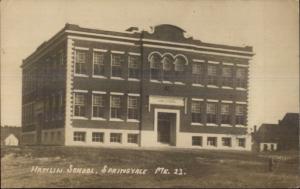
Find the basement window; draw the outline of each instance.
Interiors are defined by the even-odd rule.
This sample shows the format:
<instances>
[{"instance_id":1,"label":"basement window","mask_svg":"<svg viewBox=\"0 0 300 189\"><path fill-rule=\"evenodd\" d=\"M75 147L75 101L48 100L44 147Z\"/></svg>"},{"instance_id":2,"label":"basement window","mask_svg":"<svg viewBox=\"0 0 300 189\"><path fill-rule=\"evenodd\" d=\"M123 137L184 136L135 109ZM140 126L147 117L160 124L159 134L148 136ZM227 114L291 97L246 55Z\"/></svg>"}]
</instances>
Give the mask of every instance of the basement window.
<instances>
[{"instance_id":1,"label":"basement window","mask_svg":"<svg viewBox=\"0 0 300 189\"><path fill-rule=\"evenodd\" d=\"M192 146L202 146L202 137L200 136L192 136Z\"/></svg>"},{"instance_id":2,"label":"basement window","mask_svg":"<svg viewBox=\"0 0 300 189\"><path fill-rule=\"evenodd\" d=\"M122 139L122 134L120 133L111 133L110 136L110 142L113 143L121 143Z\"/></svg>"},{"instance_id":3,"label":"basement window","mask_svg":"<svg viewBox=\"0 0 300 189\"><path fill-rule=\"evenodd\" d=\"M74 132L73 135L73 140L76 141L80 141L85 142L86 134L85 132Z\"/></svg>"},{"instance_id":4,"label":"basement window","mask_svg":"<svg viewBox=\"0 0 300 189\"><path fill-rule=\"evenodd\" d=\"M207 146L212 146L216 147L217 145L217 137L207 137Z\"/></svg>"}]
</instances>

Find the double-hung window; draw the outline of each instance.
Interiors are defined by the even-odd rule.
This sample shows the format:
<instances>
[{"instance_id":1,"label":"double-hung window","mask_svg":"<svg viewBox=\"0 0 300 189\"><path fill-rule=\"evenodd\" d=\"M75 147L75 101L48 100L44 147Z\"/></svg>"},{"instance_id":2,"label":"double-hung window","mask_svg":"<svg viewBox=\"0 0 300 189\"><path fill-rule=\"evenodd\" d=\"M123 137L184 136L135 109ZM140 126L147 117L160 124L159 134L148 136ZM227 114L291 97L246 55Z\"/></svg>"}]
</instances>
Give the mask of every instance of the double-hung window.
<instances>
[{"instance_id":1,"label":"double-hung window","mask_svg":"<svg viewBox=\"0 0 300 189\"><path fill-rule=\"evenodd\" d=\"M172 74L173 72L173 60L169 57L167 56L162 59L163 67L163 80L166 81L171 81L173 76Z\"/></svg>"},{"instance_id":2,"label":"double-hung window","mask_svg":"<svg viewBox=\"0 0 300 189\"><path fill-rule=\"evenodd\" d=\"M229 104L221 104L221 123L224 124L231 124L231 120L230 111L231 105Z\"/></svg>"},{"instance_id":3,"label":"double-hung window","mask_svg":"<svg viewBox=\"0 0 300 189\"><path fill-rule=\"evenodd\" d=\"M232 143L231 145L231 138L227 137L223 137L222 140L222 145L224 146L231 147Z\"/></svg>"},{"instance_id":4,"label":"double-hung window","mask_svg":"<svg viewBox=\"0 0 300 189\"><path fill-rule=\"evenodd\" d=\"M86 94L84 93L75 93L75 97L74 110L74 116L81 117L87 116L86 115Z\"/></svg>"},{"instance_id":5,"label":"double-hung window","mask_svg":"<svg viewBox=\"0 0 300 189\"><path fill-rule=\"evenodd\" d=\"M243 105L239 105L237 104L235 108L235 118L236 116L235 123L237 125L245 125L245 106Z\"/></svg>"},{"instance_id":6,"label":"double-hung window","mask_svg":"<svg viewBox=\"0 0 300 189\"><path fill-rule=\"evenodd\" d=\"M192 123L202 123L202 114L201 110L202 102L200 101L192 101L191 109L192 115Z\"/></svg>"},{"instance_id":7,"label":"double-hung window","mask_svg":"<svg viewBox=\"0 0 300 189\"><path fill-rule=\"evenodd\" d=\"M104 104L104 98L105 98L104 94L93 94L93 117L98 118L103 118L104 116L105 107Z\"/></svg>"},{"instance_id":8,"label":"double-hung window","mask_svg":"<svg viewBox=\"0 0 300 189\"><path fill-rule=\"evenodd\" d=\"M93 52L93 74L97 76L104 76L105 65L104 64L104 53L102 52Z\"/></svg>"},{"instance_id":9,"label":"double-hung window","mask_svg":"<svg viewBox=\"0 0 300 189\"><path fill-rule=\"evenodd\" d=\"M102 132L93 132L92 135L92 142L98 142L103 143L104 141L104 133Z\"/></svg>"},{"instance_id":10,"label":"double-hung window","mask_svg":"<svg viewBox=\"0 0 300 189\"><path fill-rule=\"evenodd\" d=\"M122 134L120 133L110 133L110 142L113 143L121 143L122 141Z\"/></svg>"},{"instance_id":11,"label":"double-hung window","mask_svg":"<svg viewBox=\"0 0 300 189\"><path fill-rule=\"evenodd\" d=\"M203 136L192 136L192 146L202 146L202 139L203 141L202 137Z\"/></svg>"},{"instance_id":12,"label":"double-hung window","mask_svg":"<svg viewBox=\"0 0 300 189\"><path fill-rule=\"evenodd\" d=\"M186 60L181 57L177 57L175 60L174 64L175 68L175 71L174 80L178 82L182 82L184 81L185 73L185 66Z\"/></svg>"},{"instance_id":13,"label":"double-hung window","mask_svg":"<svg viewBox=\"0 0 300 189\"><path fill-rule=\"evenodd\" d=\"M150 61L150 74L151 80L160 80L161 78L160 68L161 66L160 57L157 55L152 55Z\"/></svg>"},{"instance_id":14,"label":"double-hung window","mask_svg":"<svg viewBox=\"0 0 300 189\"><path fill-rule=\"evenodd\" d=\"M139 105L137 104L139 104L138 100L139 102L139 97L135 96L128 96L128 119L132 119L137 120L139 119L139 108L138 110Z\"/></svg>"},{"instance_id":15,"label":"double-hung window","mask_svg":"<svg viewBox=\"0 0 300 189\"><path fill-rule=\"evenodd\" d=\"M140 78L140 61L139 63L140 57L138 56L129 56L128 59L128 65L129 71L128 76L129 78L138 79Z\"/></svg>"},{"instance_id":16,"label":"double-hung window","mask_svg":"<svg viewBox=\"0 0 300 189\"><path fill-rule=\"evenodd\" d=\"M112 54L111 57L112 58L111 63L111 75L112 77L116 77L121 78L122 76L122 65L124 62L124 58L123 56L125 55L119 54Z\"/></svg>"},{"instance_id":17,"label":"double-hung window","mask_svg":"<svg viewBox=\"0 0 300 189\"><path fill-rule=\"evenodd\" d=\"M216 124L217 122L216 116L217 112L217 104L215 103L210 103L212 102L208 103L207 104L206 111L207 119L207 123L211 123Z\"/></svg>"},{"instance_id":18,"label":"double-hung window","mask_svg":"<svg viewBox=\"0 0 300 189\"><path fill-rule=\"evenodd\" d=\"M222 86L226 86L231 87L233 86L233 71L232 67L228 66L224 66L223 68L222 66Z\"/></svg>"},{"instance_id":19,"label":"double-hung window","mask_svg":"<svg viewBox=\"0 0 300 189\"><path fill-rule=\"evenodd\" d=\"M194 62L192 65L192 71L193 83L198 84L203 84L202 79L202 75L201 73L203 69L203 64L198 62Z\"/></svg>"},{"instance_id":20,"label":"double-hung window","mask_svg":"<svg viewBox=\"0 0 300 189\"><path fill-rule=\"evenodd\" d=\"M76 50L75 55L76 59L75 57L75 73L78 74L83 74L83 75L87 74L87 51L81 50Z\"/></svg>"},{"instance_id":21,"label":"double-hung window","mask_svg":"<svg viewBox=\"0 0 300 189\"><path fill-rule=\"evenodd\" d=\"M86 133L84 132L74 132L73 135L73 141L80 141L85 142L86 138Z\"/></svg>"},{"instance_id":22,"label":"double-hung window","mask_svg":"<svg viewBox=\"0 0 300 189\"><path fill-rule=\"evenodd\" d=\"M127 142L130 143L137 144L138 142L138 134L128 134L127 138Z\"/></svg>"},{"instance_id":23,"label":"double-hung window","mask_svg":"<svg viewBox=\"0 0 300 189\"><path fill-rule=\"evenodd\" d=\"M212 146L216 147L217 145L217 137L207 137L207 146Z\"/></svg>"},{"instance_id":24,"label":"double-hung window","mask_svg":"<svg viewBox=\"0 0 300 189\"><path fill-rule=\"evenodd\" d=\"M246 88L247 83L246 78L247 78L246 76L247 72L245 68L237 68L236 73L236 87L239 88Z\"/></svg>"},{"instance_id":25,"label":"double-hung window","mask_svg":"<svg viewBox=\"0 0 300 189\"><path fill-rule=\"evenodd\" d=\"M217 65L208 65L207 70L208 68L207 77L207 84L209 85L213 85L217 86Z\"/></svg>"},{"instance_id":26,"label":"double-hung window","mask_svg":"<svg viewBox=\"0 0 300 189\"><path fill-rule=\"evenodd\" d=\"M110 114L110 118L115 119L121 119L122 117L122 111L121 107L122 103L122 96L118 95L112 95L111 98L111 103Z\"/></svg>"}]
</instances>

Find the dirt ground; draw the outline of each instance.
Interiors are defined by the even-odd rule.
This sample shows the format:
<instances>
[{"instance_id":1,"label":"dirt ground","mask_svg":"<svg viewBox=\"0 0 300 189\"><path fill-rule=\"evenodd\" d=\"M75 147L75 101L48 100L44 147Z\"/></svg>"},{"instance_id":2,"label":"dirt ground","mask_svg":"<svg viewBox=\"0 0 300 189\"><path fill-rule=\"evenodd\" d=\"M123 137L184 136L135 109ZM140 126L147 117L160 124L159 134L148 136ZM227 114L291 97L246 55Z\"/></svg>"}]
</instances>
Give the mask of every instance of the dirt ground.
<instances>
[{"instance_id":1,"label":"dirt ground","mask_svg":"<svg viewBox=\"0 0 300 189\"><path fill-rule=\"evenodd\" d=\"M19 147L17 148L1 148L1 188L11 188L20 187L25 188L36 187L40 188L45 187L115 187L129 188L138 187L182 187L186 188L190 187L197 188L217 187L228 188L244 187L255 188L270 187L283 188L290 187L294 188L300 186L299 177L299 156L297 151L285 152L261 153L228 151L173 149L168 148L164 149L147 149L135 148L131 149L111 148L62 147ZM272 158L272 167L270 167L270 158Z\"/></svg>"}]
</instances>

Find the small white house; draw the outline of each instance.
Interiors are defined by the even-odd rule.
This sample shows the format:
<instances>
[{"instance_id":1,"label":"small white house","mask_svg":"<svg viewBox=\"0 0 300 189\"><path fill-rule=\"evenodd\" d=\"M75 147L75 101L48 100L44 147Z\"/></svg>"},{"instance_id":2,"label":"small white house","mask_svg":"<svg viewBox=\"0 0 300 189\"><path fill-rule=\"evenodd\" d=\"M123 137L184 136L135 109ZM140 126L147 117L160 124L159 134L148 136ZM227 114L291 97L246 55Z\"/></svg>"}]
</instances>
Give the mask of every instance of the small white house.
<instances>
[{"instance_id":1,"label":"small white house","mask_svg":"<svg viewBox=\"0 0 300 189\"><path fill-rule=\"evenodd\" d=\"M5 138L4 143L5 146L18 146L19 145L19 141L17 137L13 134L11 134Z\"/></svg>"}]
</instances>

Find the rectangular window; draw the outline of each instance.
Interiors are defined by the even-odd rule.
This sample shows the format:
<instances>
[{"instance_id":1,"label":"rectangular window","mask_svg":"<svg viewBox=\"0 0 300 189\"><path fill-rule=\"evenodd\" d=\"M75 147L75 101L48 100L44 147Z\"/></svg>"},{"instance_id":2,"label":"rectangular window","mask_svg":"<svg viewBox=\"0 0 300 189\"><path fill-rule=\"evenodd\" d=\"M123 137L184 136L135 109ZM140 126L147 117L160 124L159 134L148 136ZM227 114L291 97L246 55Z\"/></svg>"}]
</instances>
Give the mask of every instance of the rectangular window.
<instances>
[{"instance_id":1,"label":"rectangular window","mask_svg":"<svg viewBox=\"0 0 300 189\"><path fill-rule=\"evenodd\" d=\"M163 65L163 80L166 81L171 81L173 77L173 68L174 70L173 66L174 66L171 59L167 57L164 57L162 61Z\"/></svg>"},{"instance_id":2,"label":"rectangular window","mask_svg":"<svg viewBox=\"0 0 300 189\"><path fill-rule=\"evenodd\" d=\"M75 93L75 97L74 110L75 110L74 112L74 116L84 117L86 114L86 94L79 93Z\"/></svg>"},{"instance_id":3,"label":"rectangular window","mask_svg":"<svg viewBox=\"0 0 300 189\"><path fill-rule=\"evenodd\" d=\"M198 101L192 101L192 106L191 104L192 111L191 109L192 115L192 123L202 123L202 117L201 108L202 110L201 106L202 102Z\"/></svg>"},{"instance_id":4,"label":"rectangular window","mask_svg":"<svg viewBox=\"0 0 300 189\"><path fill-rule=\"evenodd\" d=\"M57 131L57 140L60 141L61 139L61 132L59 131Z\"/></svg>"},{"instance_id":5,"label":"rectangular window","mask_svg":"<svg viewBox=\"0 0 300 189\"><path fill-rule=\"evenodd\" d=\"M151 75L151 79L154 80L160 80L160 64L162 63L158 62L157 62L153 60L153 61L150 62Z\"/></svg>"},{"instance_id":6,"label":"rectangular window","mask_svg":"<svg viewBox=\"0 0 300 189\"><path fill-rule=\"evenodd\" d=\"M216 148L217 144L217 137L207 137L207 146L215 146Z\"/></svg>"},{"instance_id":7,"label":"rectangular window","mask_svg":"<svg viewBox=\"0 0 300 189\"><path fill-rule=\"evenodd\" d=\"M86 134L85 132L74 132L73 135L73 141L80 141L85 142Z\"/></svg>"},{"instance_id":8,"label":"rectangular window","mask_svg":"<svg viewBox=\"0 0 300 189\"><path fill-rule=\"evenodd\" d=\"M94 52L93 55L93 69L94 75L104 76L105 65L104 64L104 54L100 52Z\"/></svg>"},{"instance_id":9,"label":"rectangular window","mask_svg":"<svg viewBox=\"0 0 300 189\"><path fill-rule=\"evenodd\" d=\"M192 136L192 146L202 146L202 137L200 136Z\"/></svg>"},{"instance_id":10,"label":"rectangular window","mask_svg":"<svg viewBox=\"0 0 300 189\"><path fill-rule=\"evenodd\" d=\"M231 138L227 137L223 137L222 140L222 145L224 146L231 147Z\"/></svg>"},{"instance_id":11,"label":"rectangular window","mask_svg":"<svg viewBox=\"0 0 300 189\"><path fill-rule=\"evenodd\" d=\"M238 125L245 125L245 106L243 105L236 105L235 110L235 118L236 116L235 124Z\"/></svg>"},{"instance_id":12,"label":"rectangular window","mask_svg":"<svg viewBox=\"0 0 300 189\"><path fill-rule=\"evenodd\" d=\"M138 120L139 118L139 112L138 114L139 110L138 108L139 106L139 97L133 96L128 96L128 119L133 119Z\"/></svg>"},{"instance_id":13,"label":"rectangular window","mask_svg":"<svg viewBox=\"0 0 300 189\"><path fill-rule=\"evenodd\" d=\"M203 83L202 80L202 76L203 78L202 74L203 64L201 63L193 63L192 66L193 83L197 84L201 84Z\"/></svg>"},{"instance_id":14,"label":"rectangular window","mask_svg":"<svg viewBox=\"0 0 300 189\"><path fill-rule=\"evenodd\" d=\"M105 109L104 102L105 96L102 94L93 94L93 117L99 118L103 118L104 116Z\"/></svg>"},{"instance_id":15,"label":"rectangular window","mask_svg":"<svg viewBox=\"0 0 300 189\"><path fill-rule=\"evenodd\" d=\"M120 133L110 133L110 142L113 143L121 143L122 139L122 134Z\"/></svg>"},{"instance_id":16,"label":"rectangular window","mask_svg":"<svg viewBox=\"0 0 300 189\"><path fill-rule=\"evenodd\" d=\"M226 66L227 67L223 67L222 70L222 84L223 86L227 86L232 87L233 85L233 71L232 67Z\"/></svg>"},{"instance_id":17,"label":"rectangular window","mask_svg":"<svg viewBox=\"0 0 300 189\"><path fill-rule=\"evenodd\" d=\"M207 75L208 73L207 84L210 85L217 85L217 66L215 65L208 65L207 70L208 68Z\"/></svg>"},{"instance_id":18,"label":"rectangular window","mask_svg":"<svg viewBox=\"0 0 300 189\"><path fill-rule=\"evenodd\" d=\"M231 124L230 108L232 106L229 104L221 104L221 123L224 124Z\"/></svg>"},{"instance_id":19,"label":"rectangular window","mask_svg":"<svg viewBox=\"0 0 300 189\"><path fill-rule=\"evenodd\" d=\"M236 139L238 140L238 146L241 147L245 147L245 138L240 138Z\"/></svg>"},{"instance_id":20,"label":"rectangular window","mask_svg":"<svg viewBox=\"0 0 300 189\"><path fill-rule=\"evenodd\" d=\"M138 134L128 134L128 143L132 143L137 144L138 142Z\"/></svg>"},{"instance_id":21,"label":"rectangular window","mask_svg":"<svg viewBox=\"0 0 300 189\"><path fill-rule=\"evenodd\" d=\"M246 75L247 73L245 68L237 68L236 73L236 87L241 88L246 88L247 83L246 78L247 78Z\"/></svg>"},{"instance_id":22,"label":"rectangular window","mask_svg":"<svg viewBox=\"0 0 300 189\"><path fill-rule=\"evenodd\" d=\"M207 114L207 123L217 123L216 117L217 109L217 104L215 103L207 103L206 116Z\"/></svg>"},{"instance_id":23,"label":"rectangular window","mask_svg":"<svg viewBox=\"0 0 300 189\"><path fill-rule=\"evenodd\" d=\"M113 95L115 96L111 96L111 116L109 117L114 118L121 119L121 115L122 115L121 111L121 107L122 103L121 101L122 97L120 96Z\"/></svg>"},{"instance_id":24,"label":"rectangular window","mask_svg":"<svg viewBox=\"0 0 300 189\"><path fill-rule=\"evenodd\" d=\"M130 78L139 79L140 77L140 65L139 61L140 57L136 56L129 56L128 59L129 74L128 77Z\"/></svg>"},{"instance_id":25,"label":"rectangular window","mask_svg":"<svg viewBox=\"0 0 300 189\"><path fill-rule=\"evenodd\" d=\"M123 55L119 54L112 54L111 56L112 60L110 61L112 61L111 66L112 66L111 71L111 76L114 77L122 77L122 64L124 63L124 59Z\"/></svg>"},{"instance_id":26,"label":"rectangular window","mask_svg":"<svg viewBox=\"0 0 300 189\"><path fill-rule=\"evenodd\" d=\"M100 132L93 132L92 135L92 142L99 142L103 143L104 141L104 133Z\"/></svg>"},{"instance_id":27,"label":"rectangular window","mask_svg":"<svg viewBox=\"0 0 300 189\"><path fill-rule=\"evenodd\" d=\"M85 51L80 50L76 50L75 55L75 73L78 74L87 74L87 52Z\"/></svg>"}]
</instances>

